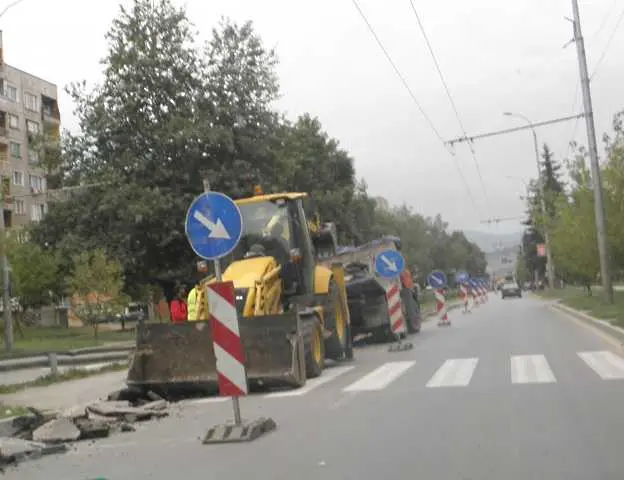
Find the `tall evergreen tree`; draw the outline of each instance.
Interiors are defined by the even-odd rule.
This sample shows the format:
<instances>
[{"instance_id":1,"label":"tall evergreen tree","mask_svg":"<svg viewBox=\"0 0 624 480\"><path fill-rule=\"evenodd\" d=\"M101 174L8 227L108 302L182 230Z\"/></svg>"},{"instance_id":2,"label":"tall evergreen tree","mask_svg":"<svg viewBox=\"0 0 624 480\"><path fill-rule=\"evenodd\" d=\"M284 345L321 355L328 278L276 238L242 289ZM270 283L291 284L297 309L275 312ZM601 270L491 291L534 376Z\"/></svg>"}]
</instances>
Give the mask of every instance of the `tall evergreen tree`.
<instances>
[{"instance_id":1,"label":"tall evergreen tree","mask_svg":"<svg viewBox=\"0 0 624 480\"><path fill-rule=\"evenodd\" d=\"M544 187L544 197L546 210L550 219L554 217L558 198L564 191L564 185L562 179L561 164L554 157L552 152L546 143L544 143L541 156L540 173L540 179L543 183Z\"/></svg>"}]
</instances>

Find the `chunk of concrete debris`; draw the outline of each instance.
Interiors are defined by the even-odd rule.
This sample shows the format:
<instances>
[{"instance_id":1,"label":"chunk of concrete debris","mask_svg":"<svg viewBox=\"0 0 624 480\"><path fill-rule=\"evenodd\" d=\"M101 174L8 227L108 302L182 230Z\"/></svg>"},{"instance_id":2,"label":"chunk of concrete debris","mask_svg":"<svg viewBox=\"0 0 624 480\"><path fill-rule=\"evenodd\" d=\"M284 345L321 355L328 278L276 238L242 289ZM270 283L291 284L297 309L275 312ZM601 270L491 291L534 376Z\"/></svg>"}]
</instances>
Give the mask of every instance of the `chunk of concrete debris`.
<instances>
[{"instance_id":1,"label":"chunk of concrete debris","mask_svg":"<svg viewBox=\"0 0 624 480\"><path fill-rule=\"evenodd\" d=\"M33 440L37 442L52 443L61 443L71 441L75 441L79 439L81 435L81 431L70 418L61 417L48 422L34 430L32 436Z\"/></svg>"},{"instance_id":2,"label":"chunk of concrete debris","mask_svg":"<svg viewBox=\"0 0 624 480\"><path fill-rule=\"evenodd\" d=\"M108 420L95 420L84 417L82 418L78 418L74 420L74 424L80 432L80 440L104 438L109 436L111 429L111 422Z\"/></svg>"},{"instance_id":3,"label":"chunk of concrete debris","mask_svg":"<svg viewBox=\"0 0 624 480\"><path fill-rule=\"evenodd\" d=\"M100 402L87 407L88 412L105 417L119 417L127 419L131 418L135 420L146 420L155 417L160 417L165 416L169 413L166 412L167 404L166 400L159 400L137 407L131 406L129 402L125 401L120 401Z\"/></svg>"},{"instance_id":4,"label":"chunk of concrete debris","mask_svg":"<svg viewBox=\"0 0 624 480\"><path fill-rule=\"evenodd\" d=\"M7 437L0 437L0 465L17 462L31 458L36 458L43 455L66 452L67 448L65 444L47 445L42 443Z\"/></svg>"}]
</instances>

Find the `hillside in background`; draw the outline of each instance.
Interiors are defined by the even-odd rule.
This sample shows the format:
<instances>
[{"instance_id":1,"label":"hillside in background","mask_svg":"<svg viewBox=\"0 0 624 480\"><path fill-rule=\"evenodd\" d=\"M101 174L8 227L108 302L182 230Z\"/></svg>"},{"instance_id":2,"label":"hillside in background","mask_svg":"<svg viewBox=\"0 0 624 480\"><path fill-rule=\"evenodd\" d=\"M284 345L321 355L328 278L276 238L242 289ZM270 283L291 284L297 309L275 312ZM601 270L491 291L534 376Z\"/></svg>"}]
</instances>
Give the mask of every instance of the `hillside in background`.
<instances>
[{"instance_id":1,"label":"hillside in background","mask_svg":"<svg viewBox=\"0 0 624 480\"><path fill-rule=\"evenodd\" d=\"M510 233L495 233L472 230L465 230L464 233L468 240L475 243L486 253L491 253L496 252L501 248L506 250L511 247L518 247L521 243L522 235L521 231Z\"/></svg>"}]
</instances>

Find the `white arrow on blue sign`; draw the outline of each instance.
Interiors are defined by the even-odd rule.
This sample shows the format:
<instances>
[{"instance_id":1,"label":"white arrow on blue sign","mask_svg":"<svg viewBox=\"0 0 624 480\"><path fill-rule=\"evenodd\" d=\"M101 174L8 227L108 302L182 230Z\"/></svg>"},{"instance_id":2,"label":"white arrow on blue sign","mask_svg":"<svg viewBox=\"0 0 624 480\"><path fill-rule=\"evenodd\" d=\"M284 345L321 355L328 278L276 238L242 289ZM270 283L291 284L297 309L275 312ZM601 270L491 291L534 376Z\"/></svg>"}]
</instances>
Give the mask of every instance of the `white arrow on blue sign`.
<instances>
[{"instance_id":1,"label":"white arrow on blue sign","mask_svg":"<svg viewBox=\"0 0 624 480\"><path fill-rule=\"evenodd\" d=\"M427 282L433 289L437 289L446 287L447 283L447 279L445 274L441 271L432 271L427 277Z\"/></svg>"},{"instance_id":2,"label":"white arrow on blue sign","mask_svg":"<svg viewBox=\"0 0 624 480\"><path fill-rule=\"evenodd\" d=\"M375 263L374 265L376 274L381 277L390 279L398 277L405 268L405 261L401 253L395 250L385 250L385 251L378 253L375 258Z\"/></svg>"},{"instance_id":3,"label":"white arrow on blue sign","mask_svg":"<svg viewBox=\"0 0 624 480\"><path fill-rule=\"evenodd\" d=\"M187 212L185 223L185 232L191 246L195 253L200 257L207 260L215 260L229 254L236 246L240 240L243 228L242 216L238 207L230 197L218 192L206 192L194 199Z\"/></svg>"}]
</instances>

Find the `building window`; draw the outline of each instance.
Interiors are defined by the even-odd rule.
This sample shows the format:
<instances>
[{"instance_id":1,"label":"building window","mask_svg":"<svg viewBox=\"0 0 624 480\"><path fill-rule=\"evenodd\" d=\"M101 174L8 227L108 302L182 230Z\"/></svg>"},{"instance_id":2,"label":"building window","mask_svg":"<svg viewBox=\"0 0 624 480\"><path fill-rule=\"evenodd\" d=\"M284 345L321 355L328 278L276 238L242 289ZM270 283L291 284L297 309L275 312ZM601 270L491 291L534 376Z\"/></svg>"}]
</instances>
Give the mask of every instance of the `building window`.
<instances>
[{"instance_id":1,"label":"building window","mask_svg":"<svg viewBox=\"0 0 624 480\"><path fill-rule=\"evenodd\" d=\"M10 152L12 157L17 158L21 158L21 151L20 144L15 142L10 142Z\"/></svg>"},{"instance_id":2,"label":"building window","mask_svg":"<svg viewBox=\"0 0 624 480\"><path fill-rule=\"evenodd\" d=\"M17 102L18 96L17 88L13 86L7 84L4 90L4 95L9 99L15 102Z\"/></svg>"},{"instance_id":3,"label":"building window","mask_svg":"<svg viewBox=\"0 0 624 480\"><path fill-rule=\"evenodd\" d=\"M39 164L40 160L39 152L35 150L29 148L28 151L28 160L30 164L37 165Z\"/></svg>"},{"instance_id":4,"label":"building window","mask_svg":"<svg viewBox=\"0 0 624 480\"><path fill-rule=\"evenodd\" d=\"M38 110L39 112L39 101L38 97L32 94L25 92L24 95L24 105L26 109L37 112Z\"/></svg>"},{"instance_id":5,"label":"building window","mask_svg":"<svg viewBox=\"0 0 624 480\"><path fill-rule=\"evenodd\" d=\"M39 135L40 131L40 127L39 123L30 120L26 120L27 132L33 135Z\"/></svg>"},{"instance_id":6,"label":"building window","mask_svg":"<svg viewBox=\"0 0 624 480\"><path fill-rule=\"evenodd\" d=\"M10 128L15 129L19 129L19 118L17 115L9 114L9 124Z\"/></svg>"},{"instance_id":7,"label":"building window","mask_svg":"<svg viewBox=\"0 0 624 480\"><path fill-rule=\"evenodd\" d=\"M32 190L37 192L42 193L45 191L45 179L42 178L38 176L33 175L29 175L29 185Z\"/></svg>"},{"instance_id":8,"label":"building window","mask_svg":"<svg viewBox=\"0 0 624 480\"><path fill-rule=\"evenodd\" d=\"M17 186L24 186L24 173L20 171L14 171L13 174L13 184Z\"/></svg>"},{"instance_id":9,"label":"building window","mask_svg":"<svg viewBox=\"0 0 624 480\"><path fill-rule=\"evenodd\" d=\"M24 215L26 214L25 201L23 200L16 199L14 202L14 213L17 215Z\"/></svg>"},{"instance_id":10,"label":"building window","mask_svg":"<svg viewBox=\"0 0 624 480\"><path fill-rule=\"evenodd\" d=\"M38 204L34 204L32 205L31 206L31 220L34 221L38 221L42 220L44 213L44 205Z\"/></svg>"}]
</instances>

